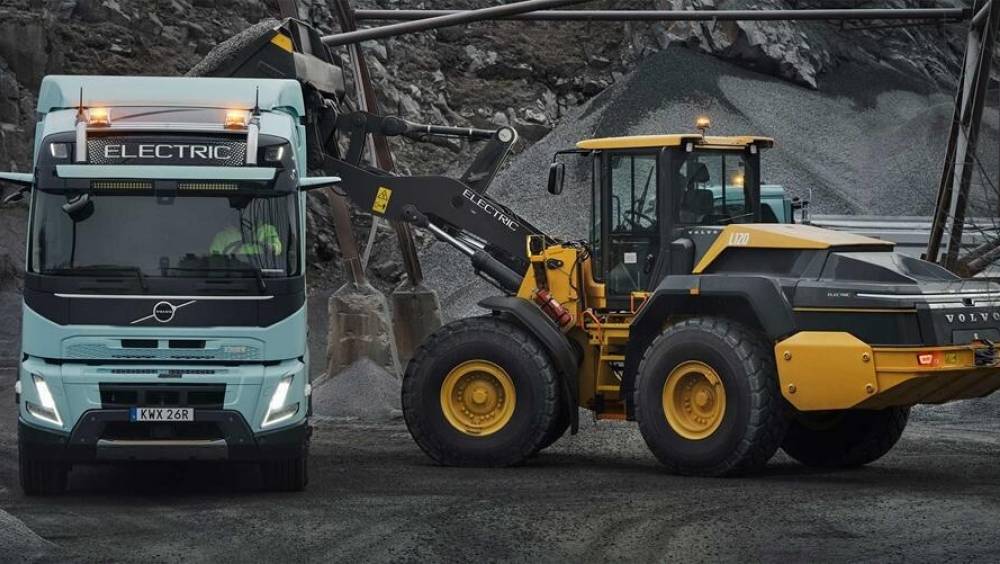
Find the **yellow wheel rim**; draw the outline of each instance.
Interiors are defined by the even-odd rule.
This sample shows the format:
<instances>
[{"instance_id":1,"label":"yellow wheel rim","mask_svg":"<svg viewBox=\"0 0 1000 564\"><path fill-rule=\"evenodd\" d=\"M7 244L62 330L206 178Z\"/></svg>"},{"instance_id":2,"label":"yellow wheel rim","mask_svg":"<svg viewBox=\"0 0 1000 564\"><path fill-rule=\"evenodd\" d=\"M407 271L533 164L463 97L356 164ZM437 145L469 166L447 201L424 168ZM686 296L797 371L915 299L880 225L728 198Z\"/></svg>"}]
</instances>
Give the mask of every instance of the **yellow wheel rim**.
<instances>
[{"instance_id":1,"label":"yellow wheel rim","mask_svg":"<svg viewBox=\"0 0 1000 564\"><path fill-rule=\"evenodd\" d=\"M698 361L687 361L674 368L665 381L662 397L663 410L669 425L678 435L691 440L700 440L711 436L718 428L723 420L726 406L726 396L724 386L717 372L705 363Z\"/></svg>"},{"instance_id":2,"label":"yellow wheel rim","mask_svg":"<svg viewBox=\"0 0 1000 564\"><path fill-rule=\"evenodd\" d=\"M516 401L515 387L512 380L505 370L491 362L483 360L471 360L462 363L451 370L444 379L440 393L441 406L445 417L454 428L466 435L481 437L493 434L502 429L510 420L514 412Z\"/></svg>"}]
</instances>

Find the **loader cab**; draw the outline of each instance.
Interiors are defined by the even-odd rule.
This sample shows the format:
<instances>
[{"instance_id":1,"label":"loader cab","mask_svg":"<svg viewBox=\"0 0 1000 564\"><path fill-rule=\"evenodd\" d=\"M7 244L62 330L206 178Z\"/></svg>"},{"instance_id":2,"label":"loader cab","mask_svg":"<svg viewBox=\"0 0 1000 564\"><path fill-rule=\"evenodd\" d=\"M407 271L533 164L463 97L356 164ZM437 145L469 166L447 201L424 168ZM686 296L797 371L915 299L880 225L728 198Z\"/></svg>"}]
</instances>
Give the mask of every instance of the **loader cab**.
<instances>
[{"instance_id":1,"label":"loader cab","mask_svg":"<svg viewBox=\"0 0 1000 564\"><path fill-rule=\"evenodd\" d=\"M608 310L628 310L634 306L633 294L652 290L665 275L691 274L696 261L718 236L724 226L735 223L776 223L774 212L761 206L760 183L760 151L774 144L771 139L759 137L719 137L696 134L679 134L592 139L578 143L576 152L589 159L591 170L591 197L590 238L594 281L604 285Z\"/></svg>"}]
</instances>

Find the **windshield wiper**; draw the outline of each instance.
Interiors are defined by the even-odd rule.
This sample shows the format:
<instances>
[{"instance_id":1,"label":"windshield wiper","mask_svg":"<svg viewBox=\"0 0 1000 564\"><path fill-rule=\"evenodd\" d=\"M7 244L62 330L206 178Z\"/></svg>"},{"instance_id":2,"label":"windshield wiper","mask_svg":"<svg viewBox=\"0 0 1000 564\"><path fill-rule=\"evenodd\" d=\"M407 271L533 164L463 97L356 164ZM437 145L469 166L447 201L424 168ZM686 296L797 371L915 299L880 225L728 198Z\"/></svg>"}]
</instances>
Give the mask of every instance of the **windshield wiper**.
<instances>
[{"instance_id":1,"label":"windshield wiper","mask_svg":"<svg viewBox=\"0 0 1000 564\"><path fill-rule=\"evenodd\" d=\"M260 293L266 292L267 288L264 278L262 268L255 266L247 266L245 267L230 268L220 267L188 268L178 267L167 267L164 269L185 272L234 272L251 273L255 276Z\"/></svg>"},{"instance_id":2,"label":"windshield wiper","mask_svg":"<svg viewBox=\"0 0 1000 564\"><path fill-rule=\"evenodd\" d=\"M117 273L130 273L134 274L140 286L143 291L148 291L148 287L142 271L139 267L129 266L105 265L85 265L87 266L64 267L44 270L41 274L54 275L83 274L95 274L102 275Z\"/></svg>"}]
</instances>

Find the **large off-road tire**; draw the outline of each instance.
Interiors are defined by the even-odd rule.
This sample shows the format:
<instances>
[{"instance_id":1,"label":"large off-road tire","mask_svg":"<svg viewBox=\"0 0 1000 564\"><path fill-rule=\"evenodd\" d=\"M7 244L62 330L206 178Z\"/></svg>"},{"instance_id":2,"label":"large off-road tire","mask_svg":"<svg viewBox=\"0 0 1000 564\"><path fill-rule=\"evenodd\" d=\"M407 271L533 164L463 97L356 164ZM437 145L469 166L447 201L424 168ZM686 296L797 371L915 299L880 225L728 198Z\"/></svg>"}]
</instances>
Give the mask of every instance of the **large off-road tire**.
<instances>
[{"instance_id":1,"label":"large off-road tire","mask_svg":"<svg viewBox=\"0 0 1000 564\"><path fill-rule=\"evenodd\" d=\"M538 451L544 450L553 444L565 434L569 427L571 422L569 409L565 401L560 395L557 408L557 415L553 420L553 424L543 438L539 447Z\"/></svg>"},{"instance_id":2,"label":"large off-road tire","mask_svg":"<svg viewBox=\"0 0 1000 564\"><path fill-rule=\"evenodd\" d=\"M308 449L301 455L293 458L264 461L260 463L260 467L262 483L262 488L267 491L296 492L304 490L308 483Z\"/></svg>"},{"instance_id":3,"label":"large off-road tire","mask_svg":"<svg viewBox=\"0 0 1000 564\"><path fill-rule=\"evenodd\" d=\"M415 441L432 459L441 464L460 466L506 466L520 463L537 451L553 425L559 409L559 387L556 372L547 353L534 337L514 323L500 316L488 316L460 320L447 324L434 333L417 349L404 374L402 390L402 407L408 428Z\"/></svg>"},{"instance_id":4,"label":"large off-road tire","mask_svg":"<svg viewBox=\"0 0 1000 564\"><path fill-rule=\"evenodd\" d=\"M842 468L857 467L873 462L888 453L900 438L907 424L910 407L893 407L880 410L852 410L811 413L797 413L790 425L781 448L791 457L807 466L829 468Z\"/></svg>"},{"instance_id":5,"label":"large off-road tire","mask_svg":"<svg viewBox=\"0 0 1000 564\"><path fill-rule=\"evenodd\" d=\"M641 433L652 452L671 472L684 475L719 476L746 473L763 468L781 444L787 424L772 351L763 336L744 325L726 318L700 317L687 319L667 327L649 346L639 366L634 395L635 414Z\"/></svg>"},{"instance_id":6,"label":"large off-road tire","mask_svg":"<svg viewBox=\"0 0 1000 564\"><path fill-rule=\"evenodd\" d=\"M21 488L24 494L30 496L41 496L62 494L66 491L70 466L61 462L34 458L19 447L19 476Z\"/></svg>"}]
</instances>

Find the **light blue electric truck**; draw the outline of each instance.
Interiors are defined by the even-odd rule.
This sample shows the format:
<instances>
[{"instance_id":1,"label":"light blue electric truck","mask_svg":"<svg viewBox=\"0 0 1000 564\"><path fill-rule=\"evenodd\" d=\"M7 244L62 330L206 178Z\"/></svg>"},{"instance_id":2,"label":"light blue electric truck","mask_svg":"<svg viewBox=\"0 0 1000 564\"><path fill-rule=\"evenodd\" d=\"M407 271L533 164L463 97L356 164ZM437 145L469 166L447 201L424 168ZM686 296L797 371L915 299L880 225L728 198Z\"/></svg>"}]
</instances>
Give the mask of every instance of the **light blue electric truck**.
<instances>
[{"instance_id":1,"label":"light blue electric truck","mask_svg":"<svg viewBox=\"0 0 1000 564\"><path fill-rule=\"evenodd\" d=\"M149 460L221 460L259 463L265 488L300 491L307 483L310 399L307 340L305 268L305 188L332 185L334 178L306 178L305 110L301 85L296 80L220 78L49 76L40 87L32 173L0 173L0 179L20 186L7 199L30 198L30 220L24 288L22 353L17 391L21 485L28 495L63 492L73 464Z\"/></svg>"}]
</instances>

